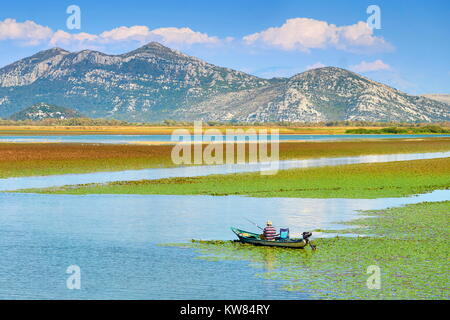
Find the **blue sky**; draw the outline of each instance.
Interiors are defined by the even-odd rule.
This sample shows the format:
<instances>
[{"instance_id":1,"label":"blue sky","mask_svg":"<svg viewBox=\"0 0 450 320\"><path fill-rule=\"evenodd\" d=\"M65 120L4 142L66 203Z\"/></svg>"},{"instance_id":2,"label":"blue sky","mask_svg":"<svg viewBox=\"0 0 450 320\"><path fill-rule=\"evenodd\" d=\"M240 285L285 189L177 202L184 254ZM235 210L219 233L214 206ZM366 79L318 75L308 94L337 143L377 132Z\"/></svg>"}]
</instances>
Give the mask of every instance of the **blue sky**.
<instances>
[{"instance_id":1,"label":"blue sky","mask_svg":"<svg viewBox=\"0 0 450 320\"><path fill-rule=\"evenodd\" d=\"M261 77L290 76L314 67L325 66L336 66L353 70L371 78L412 94L435 93L450 93L450 1L380 1L376 0L366 1L281 0L273 1L254 0L200 1L139 1L135 0L119 1L50 0L30 1L16 0L2 3L0 11L0 67L44 49L56 46L75 51L87 48L94 49L113 54L126 52L154 40L215 64L241 70ZM66 25L68 6L74 4L81 8L81 30L69 30ZM378 5L381 11L381 29L370 30L365 23L369 15L365 9L370 5Z\"/></svg>"}]
</instances>

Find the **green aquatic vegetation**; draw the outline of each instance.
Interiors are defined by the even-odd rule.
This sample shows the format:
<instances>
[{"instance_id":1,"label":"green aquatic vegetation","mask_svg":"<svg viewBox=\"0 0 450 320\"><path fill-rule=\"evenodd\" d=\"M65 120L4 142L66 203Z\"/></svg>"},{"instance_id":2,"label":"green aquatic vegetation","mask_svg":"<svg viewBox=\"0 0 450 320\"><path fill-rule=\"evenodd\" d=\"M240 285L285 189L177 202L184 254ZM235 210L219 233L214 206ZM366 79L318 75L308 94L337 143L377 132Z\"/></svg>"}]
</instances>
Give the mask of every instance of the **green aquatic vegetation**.
<instances>
[{"instance_id":1,"label":"green aquatic vegetation","mask_svg":"<svg viewBox=\"0 0 450 320\"><path fill-rule=\"evenodd\" d=\"M363 212L366 217L346 222L345 225L358 226L344 231L352 233L382 235L388 237L409 239L428 238L437 241L440 239L450 239L449 220L449 202L432 203L424 202L421 207L410 206L395 208L391 208L387 210L375 211L371 210ZM426 210L427 206L433 207L433 210ZM423 212L419 210L423 205Z\"/></svg>"},{"instance_id":2,"label":"green aquatic vegetation","mask_svg":"<svg viewBox=\"0 0 450 320\"><path fill-rule=\"evenodd\" d=\"M250 266L260 268L258 276L279 282L283 290L307 292L316 298L333 299L449 299L449 258L450 254L449 243L450 201L435 203L422 203L384 210L362 212L366 217L347 223L353 225L358 225L359 229L351 229L351 233L373 233L384 237L345 237L323 238L315 240L318 250L312 251L308 249L298 250L251 246L231 241L196 241L182 246L196 249L200 254L199 258L211 261L234 260L247 260ZM366 284L369 276L366 269L372 265L379 267L381 272L381 289L369 289Z\"/></svg>"},{"instance_id":3,"label":"green aquatic vegetation","mask_svg":"<svg viewBox=\"0 0 450 320\"><path fill-rule=\"evenodd\" d=\"M433 159L365 164L357 164L314 168L281 170L276 175L261 175L259 172L184 178L173 178L154 180L128 181L113 182L108 184L92 184L81 186L67 186L56 188L23 190L27 192L70 194L158 194L181 195L212 195L216 196L235 195L244 195L256 197L290 197L313 198L365 198L398 197L422 193L439 189L448 189L450 185L450 158Z\"/></svg>"},{"instance_id":4,"label":"green aquatic vegetation","mask_svg":"<svg viewBox=\"0 0 450 320\"><path fill-rule=\"evenodd\" d=\"M0 143L0 178L75 173L103 172L110 171L132 170L175 166L171 158L172 145L160 145L156 142L143 142L143 144L129 145L69 143ZM292 159L306 159L328 157L336 157L366 155L374 155L402 153L439 152L450 150L450 139L443 136L423 139L379 139L348 141L283 142L279 144L279 155L281 160ZM124 134L139 134L140 127L124 127ZM149 132L155 134L154 130L158 130L162 128L148 128ZM109 132L95 131L89 133L106 134ZM170 134L171 130L163 127L165 134ZM248 143L245 148L248 155ZM83 131L83 127L76 130Z\"/></svg>"}]
</instances>

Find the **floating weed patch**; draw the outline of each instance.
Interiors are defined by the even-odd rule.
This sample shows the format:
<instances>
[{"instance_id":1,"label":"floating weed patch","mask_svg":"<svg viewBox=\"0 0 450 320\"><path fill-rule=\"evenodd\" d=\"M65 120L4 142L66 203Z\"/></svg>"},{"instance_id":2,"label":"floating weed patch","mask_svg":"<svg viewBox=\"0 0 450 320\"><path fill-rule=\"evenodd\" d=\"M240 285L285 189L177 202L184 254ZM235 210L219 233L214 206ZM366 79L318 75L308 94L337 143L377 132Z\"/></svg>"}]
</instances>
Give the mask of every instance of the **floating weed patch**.
<instances>
[{"instance_id":1,"label":"floating weed patch","mask_svg":"<svg viewBox=\"0 0 450 320\"><path fill-rule=\"evenodd\" d=\"M289 197L312 198L366 198L399 197L428 192L435 190L450 188L450 158L440 158L434 159L377 163L356 164L315 168L280 170L276 175L262 175L258 172L234 174L213 175L185 178L170 178L155 180L150 180L117 182L101 185L95 184L67 189L66 187L46 189L27 190L27 192L72 194L153 194L176 195L212 195L216 196L235 195L244 195L256 197Z\"/></svg>"},{"instance_id":2,"label":"floating weed patch","mask_svg":"<svg viewBox=\"0 0 450 320\"><path fill-rule=\"evenodd\" d=\"M196 241L186 244L172 244L170 245L196 249L200 254L199 258L211 261L238 260L248 261L250 266L263 269L257 276L279 282L282 290L309 292L316 298L331 299L449 299L449 273L450 269L449 258L450 254L449 243L450 201L434 203L423 203L385 210L361 212L372 217L359 219L349 223L360 225L358 232L371 233L384 237L359 237L353 238L345 237L323 238L315 240L318 250L312 251L308 249L298 250L251 246L232 241ZM369 275L366 270L370 266L376 266L380 268L381 289L368 289L367 282ZM356 229L350 229L353 234Z\"/></svg>"}]
</instances>

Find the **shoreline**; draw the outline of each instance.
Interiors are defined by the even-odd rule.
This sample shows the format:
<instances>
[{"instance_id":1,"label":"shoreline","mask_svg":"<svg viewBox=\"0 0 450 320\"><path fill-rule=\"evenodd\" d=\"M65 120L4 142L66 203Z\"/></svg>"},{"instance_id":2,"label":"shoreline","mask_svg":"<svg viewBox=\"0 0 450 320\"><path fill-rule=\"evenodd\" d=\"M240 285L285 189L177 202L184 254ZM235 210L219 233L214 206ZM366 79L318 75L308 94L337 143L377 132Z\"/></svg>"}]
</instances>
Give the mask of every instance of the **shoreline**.
<instances>
[{"instance_id":1,"label":"shoreline","mask_svg":"<svg viewBox=\"0 0 450 320\"><path fill-rule=\"evenodd\" d=\"M37 126L25 125L21 126L13 125L10 126L0 125L0 136L11 135L21 135L25 136L30 135L167 135L178 129L183 129L188 130L191 134L195 131L192 126L94 126ZM416 134L414 133L346 133L347 130L360 129L361 127L354 126L320 127L294 127L272 126L250 126L206 126L202 128L203 132L210 129L219 130L223 133L227 130L244 130L253 129L257 131L262 130L279 130L279 134L284 135L378 135L388 134L403 135ZM429 135L434 136L445 135L445 133L416 133L418 134ZM363 127L369 130L376 130L384 127Z\"/></svg>"}]
</instances>

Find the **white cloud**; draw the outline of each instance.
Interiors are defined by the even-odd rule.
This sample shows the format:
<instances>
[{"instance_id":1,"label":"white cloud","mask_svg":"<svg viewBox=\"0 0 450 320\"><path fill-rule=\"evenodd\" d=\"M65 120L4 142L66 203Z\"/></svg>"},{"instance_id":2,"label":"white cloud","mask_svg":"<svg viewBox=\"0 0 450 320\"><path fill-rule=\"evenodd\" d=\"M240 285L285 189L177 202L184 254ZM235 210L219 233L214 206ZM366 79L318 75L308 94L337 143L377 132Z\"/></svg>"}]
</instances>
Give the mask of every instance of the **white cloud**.
<instances>
[{"instance_id":1,"label":"white cloud","mask_svg":"<svg viewBox=\"0 0 450 320\"><path fill-rule=\"evenodd\" d=\"M262 42L266 44L286 50L290 50L297 49L303 51L307 51L312 48L323 48L332 43L337 43L337 36L334 28L325 22L307 18L296 18L287 20L281 27L272 27L261 32L252 34L244 37L244 41L250 44L258 42Z\"/></svg>"},{"instance_id":2,"label":"white cloud","mask_svg":"<svg viewBox=\"0 0 450 320\"><path fill-rule=\"evenodd\" d=\"M369 28L366 22L361 22L361 21L355 24L347 26L339 27L338 31L341 41L338 45L350 45L366 47L377 46L381 46L386 45L384 38L373 36L373 29Z\"/></svg>"},{"instance_id":3,"label":"white cloud","mask_svg":"<svg viewBox=\"0 0 450 320\"><path fill-rule=\"evenodd\" d=\"M356 65L351 66L350 69L357 72L367 72L385 70L389 70L392 68L387 64L385 63L381 60L379 59L372 62L369 62L363 61Z\"/></svg>"},{"instance_id":4,"label":"white cloud","mask_svg":"<svg viewBox=\"0 0 450 320\"><path fill-rule=\"evenodd\" d=\"M80 42L78 43L87 42L91 42L96 41L98 40L98 36L92 35L93 34L83 33L72 34L61 30L57 30L52 36L50 40L50 44L53 45L69 45L73 43L74 42Z\"/></svg>"},{"instance_id":5,"label":"white cloud","mask_svg":"<svg viewBox=\"0 0 450 320\"><path fill-rule=\"evenodd\" d=\"M166 44L177 45L210 44L217 44L223 42L229 42L234 39L230 37L223 40L205 33L198 32L186 27L182 28L171 27L159 28L151 30L146 26L134 26L128 27L124 26L105 31L97 35L83 32L79 33L71 33L61 30L54 31L48 27L42 26L32 21L26 21L21 23L9 18L0 22L0 40L21 40L27 45L37 45L42 43L46 43L50 45L63 45L76 48L83 47L100 47L109 44L118 44L127 42L136 41L142 44L152 41L158 41Z\"/></svg>"},{"instance_id":6,"label":"white cloud","mask_svg":"<svg viewBox=\"0 0 450 320\"><path fill-rule=\"evenodd\" d=\"M167 27L150 30L147 26L122 26L96 34L92 34L84 32L76 33L71 33L61 30L55 31L48 27L40 25L33 21L18 22L14 19L8 18L0 22L0 40L15 40L27 45L33 45L46 44L54 46L65 46L69 48L100 48L110 45L117 45L135 42L142 44L152 41L157 41L174 47L187 46L198 44L205 44L214 45L233 42L235 38L229 37L223 39L187 28ZM392 46L382 38L373 35L373 31L363 22L359 22L353 25L339 27L324 21L307 18L294 18L286 21L282 26L269 28L260 32L245 36L243 40L250 45L262 44L286 50L298 50L307 52L313 49L323 49L331 47L348 51L363 49L387 50Z\"/></svg>"},{"instance_id":7,"label":"white cloud","mask_svg":"<svg viewBox=\"0 0 450 320\"><path fill-rule=\"evenodd\" d=\"M204 33L194 31L189 28L177 28L173 27L167 28L160 28L152 30L145 26L138 26L126 27L122 26L108 31L103 32L99 35L88 34L86 33L70 34L64 31L56 31L51 40L51 45L57 45L61 44L79 46L85 45L86 46L120 43L136 41L142 44L152 41L158 41L165 44L180 45L207 44L215 44L220 43L220 39L216 37L211 37Z\"/></svg>"},{"instance_id":8,"label":"white cloud","mask_svg":"<svg viewBox=\"0 0 450 320\"><path fill-rule=\"evenodd\" d=\"M320 62L317 62L311 65L308 65L306 68L306 70L310 70L313 69L326 67L326 65L324 65L324 64Z\"/></svg>"},{"instance_id":9,"label":"white cloud","mask_svg":"<svg viewBox=\"0 0 450 320\"><path fill-rule=\"evenodd\" d=\"M164 43L189 44L215 44L220 42L219 38L215 37L211 37L204 33L194 31L189 28L177 28L172 27L168 28L161 28L153 30L151 33L162 37Z\"/></svg>"},{"instance_id":10,"label":"white cloud","mask_svg":"<svg viewBox=\"0 0 450 320\"><path fill-rule=\"evenodd\" d=\"M104 32L100 34L100 38L104 41L109 42L114 42L127 41L134 40L143 42L149 36L150 32L149 28L145 26L137 26L127 27L123 26L108 31L104 31Z\"/></svg>"},{"instance_id":11,"label":"white cloud","mask_svg":"<svg viewBox=\"0 0 450 320\"><path fill-rule=\"evenodd\" d=\"M103 42L111 43L111 42L132 41L146 42L153 41L160 41L167 44L186 44L190 45L195 44L212 44L221 42L219 38L210 36L205 33L197 32L187 27L181 28L170 27L151 30L145 26L136 26L128 27L122 26L100 34L98 41Z\"/></svg>"},{"instance_id":12,"label":"white cloud","mask_svg":"<svg viewBox=\"0 0 450 320\"><path fill-rule=\"evenodd\" d=\"M281 27L272 27L262 31L244 37L243 39L247 44L251 45L260 43L266 45L285 50L298 50L308 52L312 49L322 49L332 47L342 50L350 51L360 49L369 49L386 50L393 47L382 38L373 35L373 31L369 28L365 22L359 22L353 25L339 27L335 25L322 21L309 18L295 18L287 20Z\"/></svg>"},{"instance_id":13,"label":"white cloud","mask_svg":"<svg viewBox=\"0 0 450 320\"><path fill-rule=\"evenodd\" d=\"M0 22L0 40L16 40L23 41L27 45L36 45L44 41L48 40L51 36L53 32L49 27L39 25L32 21L18 22L14 19L8 18Z\"/></svg>"}]
</instances>

